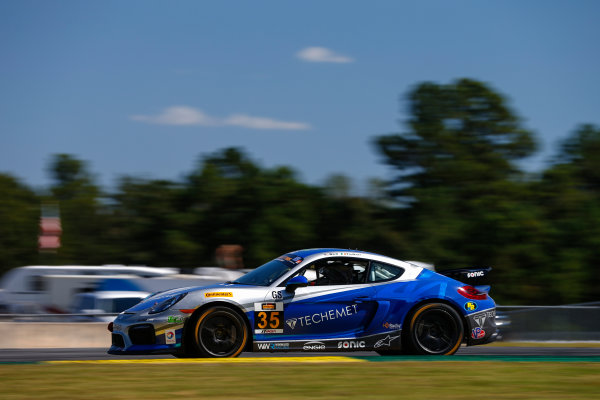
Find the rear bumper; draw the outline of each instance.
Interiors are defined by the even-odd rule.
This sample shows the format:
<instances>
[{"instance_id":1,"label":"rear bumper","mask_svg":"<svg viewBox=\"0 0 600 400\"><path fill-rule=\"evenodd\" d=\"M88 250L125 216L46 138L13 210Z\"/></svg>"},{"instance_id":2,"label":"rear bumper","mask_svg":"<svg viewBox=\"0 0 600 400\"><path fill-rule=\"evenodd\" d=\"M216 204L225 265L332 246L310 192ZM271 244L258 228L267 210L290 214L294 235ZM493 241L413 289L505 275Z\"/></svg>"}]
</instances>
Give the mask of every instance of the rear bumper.
<instances>
[{"instance_id":1,"label":"rear bumper","mask_svg":"<svg viewBox=\"0 0 600 400\"><path fill-rule=\"evenodd\" d=\"M495 322L496 311L494 307L489 309L477 312L467 315L467 327L466 331L467 343L468 346L486 344L497 340L498 336L498 329Z\"/></svg>"}]
</instances>

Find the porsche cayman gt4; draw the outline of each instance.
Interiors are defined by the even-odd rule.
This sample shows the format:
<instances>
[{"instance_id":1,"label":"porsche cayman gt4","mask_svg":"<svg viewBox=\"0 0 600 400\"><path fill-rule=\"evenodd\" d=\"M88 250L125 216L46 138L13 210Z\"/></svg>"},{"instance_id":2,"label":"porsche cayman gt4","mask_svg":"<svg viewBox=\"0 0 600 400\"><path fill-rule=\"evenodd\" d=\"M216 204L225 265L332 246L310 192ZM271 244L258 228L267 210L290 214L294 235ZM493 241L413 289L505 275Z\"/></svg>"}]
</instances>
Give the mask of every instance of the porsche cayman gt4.
<instances>
[{"instance_id":1,"label":"porsche cayman gt4","mask_svg":"<svg viewBox=\"0 0 600 400\"><path fill-rule=\"evenodd\" d=\"M493 341L497 335L495 321L495 302L488 296L489 286L475 286L489 272L490 268L477 268L454 270L437 273L419 263L407 262L376 254L355 250L333 249L309 249L291 252L268 262L234 281L205 287L181 288L153 294L135 306L123 312L109 326L113 336L109 354L136 354L169 353L179 357L235 357L244 351L267 352L320 352L375 351L383 355L406 354L453 355L462 344L479 345Z\"/></svg>"}]
</instances>

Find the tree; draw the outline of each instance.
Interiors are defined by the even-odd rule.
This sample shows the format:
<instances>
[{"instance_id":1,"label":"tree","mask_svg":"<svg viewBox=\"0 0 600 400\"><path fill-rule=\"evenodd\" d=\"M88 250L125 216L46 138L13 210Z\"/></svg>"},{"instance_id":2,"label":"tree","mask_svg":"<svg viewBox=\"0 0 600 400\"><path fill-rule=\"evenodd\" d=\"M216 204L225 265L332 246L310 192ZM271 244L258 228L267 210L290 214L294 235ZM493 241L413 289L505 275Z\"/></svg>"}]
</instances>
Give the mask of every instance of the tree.
<instances>
[{"instance_id":1,"label":"tree","mask_svg":"<svg viewBox=\"0 0 600 400\"><path fill-rule=\"evenodd\" d=\"M384 157L384 161L396 170L396 178L391 183L391 188L396 196L406 196L418 202L421 189L448 188L479 192L478 185L507 178L519 171L512 162L532 154L535 148L532 133L522 127L519 119L507 105L503 97L484 84L473 80L463 79L448 85L440 85L433 83L422 83L408 95L411 118L408 122L409 132L381 136L376 139L376 146Z\"/></svg>"},{"instance_id":2,"label":"tree","mask_svg":"<svg viewBox=\"0 0 600 400\"><path fill-rule=\"evenodd\" d=\"M202 247L202 242L196 241L189 237L186 230L190 224L189 217L186 213L186 204L182 201L183 189L181 184L165 180L147 180L130 177L123 177L118 187L118 192L113 195L112 214L113 223L111 233L112 247L117 249L120 254L121 263L173 267L193 267L199 265L199 252Z\"/></svg>"},{"instance_id":3,"label":"tree","mask_svg":"<svg viewBox=\"0 0 600 400\"><path fill-rule=\"evenodd\" d=\"M109 247L106 241L107 218L102 215L101 195L100 190L95 184L92 176L89 172L85 163L68 154L57 154L52 159L49 165L48 170L55 183L51 187L52 198L58 201L59 205L62 229L61 247L52 261L56 263L80 263L103 264L109 257Z\"/></svg>"},{"instance_id":4,"label":"tree","mask_svg":"<svg viewBox=\"0 0 600 400\"><path fill-rule=\"evenodd\" d=\"M197 169L188 176L186 187L186 203L189 208L188 213L192 222L191 236L203 243L205 251L205 260L211 260L214 251L220 244L241 244L244 248L244 259L247 266L252 267L278 255L283 252L299 248L314 239L314 228L319 219L314 210L314 203L319 196L318 191L298 182L293 171L285 166L272 169L263 169L251 160L240 149L229 148L202 159Z\"/></svg>"},{"instance_id":5,"label":"tree","mask_svg":"<svg viewBox=\"0 0 600 400\"><path fill-rule=\"evenodd\" d=\"M600 129L592 125L581 125L561 145L559 151L552 164L543 174L541 182L537 186L540 202L544 207L545 219L551 222L552 229L548 237L546 252L552 260L552 267L545 274L549 290L549 296L563 303L597 299L600 295L600 276L596 264L600 256Z\"/></svg>"},{"instance_id":6,"label":"tree","mask_svg":"<svg viewBox=\"0 0 600 400\"><path fill-rule=\"evenodd\" d=\"M573 181L580 185L580 188L590 193L600 195L600 129L590 124L584 124L579 127L563 142L559 153L554 163L554 168L547 172L551 173L560 170L569 170L568 172L574 179Z\"/></svg>"},{"instance_id":7,"label":"tree","mask_svg":"<svg viewBox=\"0 0 600 400\"><path fill-rule=\"evenodd\" d=\"M34 263L37 259L37 243L40 213L40 202L38 197L28 188L22 184L15 178L6 174L0 174L0 219L0 276L10 268Z\"/></svg>"},{"instance_id":8,"label":"tree","mask_svg":"<svg viewBox=\"0 0 600 400\"><path fill-rule=\"evenodd\" d=\"M390 192L406 210L398 224L408 231L412 245L412 256L435 264L440 268L486 265L494 266L497 274L507 279L507 283L516 282L521 276L513 262L525 253L538 255L541 249L519 248L519 242L534 243L539 226L532 219L537 215L536 206L529 193L521 172L514 162L532 154L535 144L532 133L523 127L519 117L512 111L504 97L483 83L467 79L462 79L447 85L425 83L418 85L408 96L410 117L407 132L377 137L376 144L386 163L394 168L395 176L389 184ZM530 227L522 231L517 230L521 227Z\"/></svg>"}]
</instances>

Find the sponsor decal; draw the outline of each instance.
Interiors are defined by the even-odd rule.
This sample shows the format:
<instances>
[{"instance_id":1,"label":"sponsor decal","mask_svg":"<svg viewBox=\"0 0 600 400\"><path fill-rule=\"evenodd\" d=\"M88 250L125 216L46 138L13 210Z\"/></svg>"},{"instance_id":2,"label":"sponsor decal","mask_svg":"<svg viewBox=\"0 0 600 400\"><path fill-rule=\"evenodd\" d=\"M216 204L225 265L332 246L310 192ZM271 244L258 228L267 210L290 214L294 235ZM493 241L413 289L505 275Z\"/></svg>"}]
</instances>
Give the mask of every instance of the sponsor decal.
<instances>
[{"instance_id":1,"label":"sponsor decal","mask_svg":"<svg viewBox=\"0 0 600 400\"><path fill-rule=\"evenodd\" d=\"M283 333L283 329L255 329L255 333L258 334L270 334Z\"/></svg>"},{"instance_id":2,"label":"sponsor decal","mask_svg":"<svg viewBox=\"0 0 600 400\"><path fill-rule=\"evenodd\" d=\"M296 324L297 320L296 318L293 318L286 320L286 323L292 330L295 329Z\"/></svg>"},{"instance_id":3,"label":"sponsor decal","mask_svg":"<svg viewBox=\"0 0 600 400\"><path fill-rule=\"evenodd\" d=\"M478 314L473 316L473 320L476 322L479 327L483 327L487 318L486 313L481 313L483 314Z\"/></svg>"},{"instance_id":4,"label":"sponsor decal","mask_svg":"<svg viewBox=\"0 0 600 400\"><path fill-rule=\"evenodd\" d=\"M176 343L176 339L175 330L170 329L165 331L165 343L168 344L174 344Z\"/></svg>"},{"instance_id":5,"label":"sponsor decal","mask_svg":"<svg viewBox=\"0 0 600 400\"><path fill-rule=\"evenodd\" d=\"M325 350L326 347L324 343L319 341L309 341L311 342L306 342L303 346L303 350L308 351L314 351Z\"/></svg>"},{"instance_id":6,"label":"sponsor decal","mask_svg":"<svg viewBox=\"0 0 600 400\"><path fill-rule=\"evenodd\" d=\"M119 324L113 324L113 331L122 331L122 326Z\"/></svg>"},{"instance_id":7,"label":"sponsor decal","mask_svg":"<svg viewBox=\"0 0 600 400\"><path fill-rule=\"evenodd\" d=\"M283 298L283 292L281 291L272 291L272 298L275 299L279 300Z\"/></svg>"},{"instance_id":8,"label":"sponsor decal","mask_svg":"<svg viewBox=\"0 0 600 400\"><path fill-rule=\"evenodd\" d=\"M384 347L388 347L391 346L392 341L400 337L400 335L394 336L387 335L386 338L380 340L375 343L374 348Z\"/></svg>"},{"instance_id":9,"label":"sponsor decal","mask_svg":"<svg viewBox=\"0 0 600 400\"><path fill-rule=\"evenodd\" d=\"M276 260L284 262L286 262L294 264L298 264L302 262L303 260L303 258L302 257L291 254L287 254L289 255L285 255L278 258Z\"/></svg>"},{"instance_id":10,"label":"sponsor decal","mask_svg":"<svg viewBox=\"0 0 600 400\"><path fill-rule=\"evenodd\" d=\"M394 324L387 322L386 321L383 325L384 328L392 330L397 330L401 329L401 324Z\"/></svg>"},{"instance_id":11,"label":"sponsor decal","mask_svg":"<svg viewBox=\"0 0 600 400\"><path fill-rule=\"evenodd\" d=\"M232 292L208 292L210 293L205 293L205 297L207 298L216 297L233 297L233 296Z\"/></svg>"},{"instance_id":12,"label":"sponsor decal","mask_svg":"<svg viewBox=\"0 0 600 400\"><path fill-rule=\"evenodd\" d=\"M181 324L184 323L184 318L181 316L168 316L167 319L167 323Z\"/></svg>"},{"instance_id":13,"label":"sponsor decal","mask_svg":"<svg viewBox=\"0 0 600 400\"><path fill-rule=\"evenodd\" d=\"M465 303L464 306L465 310L469 311L473 311L476 310L478 306L477 305L475 302L470 302L472 301Z\"/></svg>"},{"instance_id":14,"label":"sponsor decal","mask_svg":"<svg viewBox=\"0 0 600 400\"><path fill-rule=\"evenodd\" d=\"M293 330L298 326L303 327L319 324L325 321L330 321L351 316L358 313L357 304L352 304L354 305L329 310L325 312L321 313L316 313L311 315L298 317L299 318L291 318L286 320L286 324Z\"/></svg>"},{"instance_id":15,"label":"sponsor decal","mask_svg":"<svg viewBox=\"0 0 600 400\"><path fill-rule=\"evenodd\" d=\"M495 318L495 310L490 310L492 311L481 312L483 313L474 314L471 316L474 321L478 326L483 328L486 320L490 318Z\"/></svg>"},{"instance_id":16,"label":"sponsor decal","mask_svg":"<svg viewBox=\"0 0 600 400\"><path fill-rule=\"evenodd\" d=\"M269 303L255 303L254 322L255 333L260 334L264 334L283 333L284 309L284 304L281 302Z\"/></svg>"},{"instance_id":17,"label":"sponsor decal","mask_svg":"<svg viewBox=\"0 0 600 400\"><path fill-rule=\"evenodd\" d=\"M365 342L363 341L344 341L342 342L338 342L337 348L340 349L364 348L365 348Z\"/></svg>"},{"instance_id":18,"label":"sponsor decal","mask_svg":"<svg viewBox=\"0 0 600 400\"><path fill-rule=\"evenodd\" d=\"M257 346L259 350L287 350L291 347L289 343L257 343Z\"/></svg>"},{"instance_id":19,"label":"sponsor decal","mask_svg":"<svg viewBox=\"0 0 600 400\"><path fill-rule=\"evenodd\" d=\"M467 278L471 278L480 277L484 276L484 271L476 271L472 272L468 272L467 274Z\"/></svg>"},{"instance_id":20,"label":"sponsor decal","mask_svg":"<svg viewBox=\"0 0 600 400\"><path fill-rule=\"evenodd\" d=\"M472 329L471 337L474 339L480 339L484 338L485 334L486 334L485 330L480 327L479 327Z\"/></svg>"}]
</instances>

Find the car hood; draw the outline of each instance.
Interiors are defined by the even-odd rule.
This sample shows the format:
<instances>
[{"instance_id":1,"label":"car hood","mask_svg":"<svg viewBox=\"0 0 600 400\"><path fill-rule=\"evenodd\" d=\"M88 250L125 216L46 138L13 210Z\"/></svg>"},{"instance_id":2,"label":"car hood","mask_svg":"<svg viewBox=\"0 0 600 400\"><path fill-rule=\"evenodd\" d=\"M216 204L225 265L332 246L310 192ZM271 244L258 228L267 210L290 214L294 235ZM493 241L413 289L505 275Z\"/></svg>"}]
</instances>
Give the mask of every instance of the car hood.
<instances>
[{"instance_id":1,"label":"car hood","mask_svg":"<svg viewBox=\"0 0 600 400\"><path fill-rule=\"evenodd\" d=\"M200 301L207 300L220 297L224 298L233 297L233 293L250 290L253 291L257 290L266 291L266 287L251 286L247 285L228 283L222 283L206 286L188 287L172 289L155 293L125 312L139 312L150 308L156 304L174 296L182 294L189 294L179 303L180 307L187 303L191 306L197 306ZM190 296L193 292L194 296Z\"/></svg>"}]
</instances>

